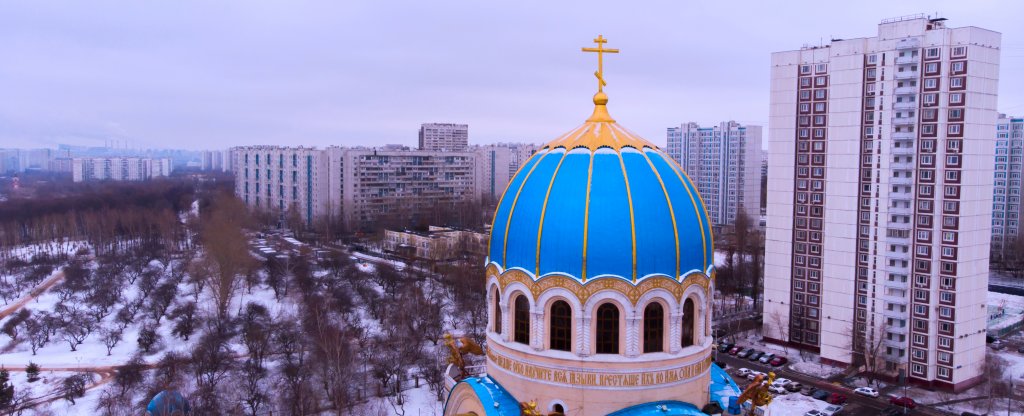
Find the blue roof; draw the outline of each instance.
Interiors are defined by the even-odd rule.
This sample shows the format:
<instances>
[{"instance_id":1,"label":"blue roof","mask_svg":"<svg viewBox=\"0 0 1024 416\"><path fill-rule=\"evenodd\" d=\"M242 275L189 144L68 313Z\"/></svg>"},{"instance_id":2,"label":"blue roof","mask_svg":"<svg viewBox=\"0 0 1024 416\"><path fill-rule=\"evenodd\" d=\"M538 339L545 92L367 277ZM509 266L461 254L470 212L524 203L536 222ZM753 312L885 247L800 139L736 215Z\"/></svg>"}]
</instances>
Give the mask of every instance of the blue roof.
<instances>
[{"instance_id":1,"label":"blue roof","mask_svg":"<svg viewBox=\"0 0 1024 416\"><path fill-rule=\"evenodd\" d=\"M582 280L605 276L637 281L653 276L663 276L677 279L693 272L709 273L713 263L712 236L707 214L695 187L686 175L668 155L658 148L623 146L617 149L604 146L593 150L583 146L568 150L564 147L546 147L532 156L512 179L497 209L492 229L488 261L497 265L503 270L520 269L537 279L550 274L566 275Z\"/></svg>"},{"instance_id":2,"label":"blue roof","mask_svg":"<svg viewBox=\"0 0 1024 416\"><path fill-rule=\"evenodd\" d=\"M678 401L656 401L633 406L608 414L608 416L665 416L669 415L676 416L708 416L692 404Z\"/></svg>"},{"instance_id":3,"label":"blue roof","mask_svg":"<svg viewBox=\"0 0 1024 416\"><path fill-rule=\"evenodd\" d=\"M456 384L466 384L471 387L483 406L487 416L520 416L520 411L519 402L506 390L498 383L486 375L477 377L469 377ZM449 401L447 398L445 404L446 408ZM451 391L455 390L454 385Z\"/></svg>"},{"instance_id":4,"label":"blue roof","mask_svg":"<svg viewBox=\"0 0 1024 416\"><path fill-rule=\"evenodd\" d=\"M738 397L742 391L733 378L716 364L712 363L710 375L711 379L709 390L712 401L717 401L722 409L728 409L729 398L734 396Z\"/></svg>"}]
</instances>

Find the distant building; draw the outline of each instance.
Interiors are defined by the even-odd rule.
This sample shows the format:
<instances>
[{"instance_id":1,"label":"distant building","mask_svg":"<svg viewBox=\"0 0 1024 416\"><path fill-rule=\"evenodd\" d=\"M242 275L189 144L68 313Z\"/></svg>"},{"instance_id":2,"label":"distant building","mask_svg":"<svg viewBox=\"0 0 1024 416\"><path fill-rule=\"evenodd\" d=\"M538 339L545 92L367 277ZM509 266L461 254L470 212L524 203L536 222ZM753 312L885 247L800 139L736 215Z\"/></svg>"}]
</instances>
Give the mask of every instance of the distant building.
<instances>
[{"instance_id":1,"label":"distant building","mask_svg":"<svg viewBox=\"0 0 1024 416\"><path fill-rule=\"evenodd\" d=\"M443 210L451 210L454 203L479 200L476 182L476 152L405 150L384 150L378 149L330 147L326 151L330 160L330 180L335 182L330 184L331 200L335 210L346 224L353 227L375 223L384 218L405 222L415 218L426 220Z\"/></svg>"},{"instance_id":2,"label":"distant building","mask_svg":"<svg viewBox=\"0 0 1024 416\"><path fill-rule=\"evenodd\" d=\"M423 123L419 131L419 150L446 151L465 151L468 146L468 124L438 123Z\"/></svg>"},{"instance_id":3,"label":"distant building","mask_svg":"<svg viewBox=\"0 0 1024 416\"><path fill-rule=\"evenodd\" d=\"M1006 248L1020 235L1022 180L1024 173L1024 164L1022 160L1024 152L1024 118L1016 117L1008 117L1004 114L1000 114L996 126L996 145L995 152L991 250L993 260L1001 259Z\"/></svg>"},{"instance_id":4,"label":"distant building","mask_svg":"<svg viewBox=\"0 0 1024 416\"><path fill-rule=\"evenodd\" d=\"M479 194L484 201L496 203L512 178L519 168L539 147L533 144L515 143L500 143L492 145L476 146L472 150L477 153L477 164L476 181Z\"/></svg>"},{"instance_id":5,"label":"distant building","mask_svg":"<svg viewBox=\"0 0 1024 416\"><path fill-rule=\"evenodd\" d=\"M405 230L401 231L385 230L384 251L408 259L424 260L434 262L440 262L452 260L464 255L477 255L482 256L486 254L487 240L486 234L468 230L456 229L446 227L430 226L427 232Z\"/></svg>"},{"instance_id":6,"label":"distant building","mask_svg":"<svg viewBox=\"0 0 1024 416\"><path fill-rule=\"evenodd\" d=\"M289 211L295 210L308 227L316 221L329 218L330 210L329 188L331 175L328 169L328 158L321 149L303 147L253 146L231 148L231 153L235 170L235 193L250 208L278 214L282 222Z\"/></svg>"},{"instance_id":7,"label":"distant building","mask_svg":"<svg viewBox=\"0 0 1024 416\"><path fill-rule=\"evenodd\" d=\"M0 149L0 173L9 172L44 171L49 170L51 165L52 160L56 157L57 152L52 149L41 148L39 149Z\"/></svg>"},{"instance_id":8,"label":"distant building","mask_svg":"<svg viewBox=\"0 0 1024 416\"><path fill-rule=\"evenodd\" d=\"M160 177L169 177L172 170L172 161L168 158L111 157L104 157L100 158L71 158L71 174L74 182L111 180L116 181L140 181Z\"/></svg>"},{"instance_id":9,"label":"distant building","mask_svg":"<svg viewBox=\"0 0 1024 416\"><path fill-rule=\"evenodd\" d=\"M202 170L228 172L232 171L232 163L233 159L231 155L231 150L207 150L201 152L201 165L200 167Z\"/></svg>"},{"instance_id":10,"label":"distant building","mask_svg":"<svg viewBox=\"0 0 1024 416\"><path fill-rule=\"evenodd\" d=\"M713 127L702 127L695 123L686 123L678 127L667 128L667 152L683 169L696 184L706 206L713 225L719 227L732 225L739 211L745 212L755 225L760 217L760 191L762 162L761 151L762 130L760 126L745 126L730 120Z\"/></svg>"},{"instance_id":11,"label":"distant building","mask_svg":"<svg viewBox=\"0 0 1024 416\"><path fill-rule=\"evenodd\" d=\"M904 373L910 383L960 392L985 380L985 371L988 274L992 221L992 185L1001 34L978 27L946 28L946 20L919 15L882 20L875 36L831 41L827 45L773 53L771 64L770 146L764 288L764 338L820 354L821 361L843 366L856 366L873 359L878 372L894 377Z\"/></svg>"}]
</instances>

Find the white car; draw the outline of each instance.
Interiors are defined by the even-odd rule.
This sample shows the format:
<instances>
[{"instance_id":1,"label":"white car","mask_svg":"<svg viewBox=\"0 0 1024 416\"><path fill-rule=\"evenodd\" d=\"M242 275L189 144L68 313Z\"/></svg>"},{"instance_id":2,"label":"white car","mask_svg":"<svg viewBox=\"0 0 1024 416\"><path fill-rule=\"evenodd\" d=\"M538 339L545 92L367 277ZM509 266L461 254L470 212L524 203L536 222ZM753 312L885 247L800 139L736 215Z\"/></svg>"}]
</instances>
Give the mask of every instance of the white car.
<instances>
[{"instance_id":1,"label":"white car","mask_svg":"<svg viewBox=\"0 0 1024 416\"><path fill-rule=\"evenodd\" d=\"M785 378L776 378L772 384L774 386L779 385L777 386L783 387L788 384L792 382L792 380Z\"/></svg>"},{"instance_id":2,"label":"white car","mask_svg":"<svg viewBox=\"0 0 1024 416\"><path fill-rule=\"evenodd\" d=\"M747 368L740 368L737 373L739 377L745 377L751 373L751 370Z\"/></svg>"},{"instance_id":3,"label":"white car","mask_svg":"<svg viewBox=\"0 0 1024 416\"><path fill-rule=\"evenodd\" d=\"M804 416L823 416L823 413L818 410L814 409L812 409L804 414Z\"/></svg>"},{"instance_id":4,"label":"white car","mask_svg":"<svg viewBox=\"0 0 1024 416\"><path fill-rule=\"evenodd\" d=\"M832 416L842 410L844 406L840 405L830 405L824 409L820 411L822 415L827 416Z\"/></svg>"},{"instance_id":5,"label":"white car","mask_svg":"<svg viewBox=\"0 0 1024 416\"><path fill-rule=\"evenodd\" d=\"M768 390L772 393L780 394L782 395L790 393L781 385L771 385Z\"/></svg>"},{"instance_id":6,"label":"white car","mask_svg":"<svg viewBox=\"0 0 1024 416\"><path fill-rule=\"evenodd\" d=\"M749 380L753 380L758 376L766 376L766 374L762 372L758 371L751 371L747 376L748 381Z\"/></svg>"},{"instance_id":7,"label":"white car","mask_svg":"<svg viewBox=\"0 0 1024 416\"><path fill-rule=\"evenodd\" d=\"M869 387L859 387L854 390L854 393L870 397L875 397L875 398L879 397L879 393L876 389Z\"/></svg>"}]
</instances>

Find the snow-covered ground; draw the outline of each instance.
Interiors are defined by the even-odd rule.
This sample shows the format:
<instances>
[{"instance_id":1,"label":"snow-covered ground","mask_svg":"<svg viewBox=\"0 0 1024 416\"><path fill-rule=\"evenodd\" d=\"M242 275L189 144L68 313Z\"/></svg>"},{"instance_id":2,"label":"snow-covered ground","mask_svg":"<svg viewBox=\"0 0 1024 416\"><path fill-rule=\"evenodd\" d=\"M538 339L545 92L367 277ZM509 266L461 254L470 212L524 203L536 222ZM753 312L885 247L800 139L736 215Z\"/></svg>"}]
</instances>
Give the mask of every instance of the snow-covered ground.
<instances>
[{"instance_id":1,"label":"snow-covered ground","mask_svg":"<svg viewBox=\"0 0 1024 416\"><path fill-rule=\"evenodd\" d=\"M826 365L811 361L804 361L792 364L790 368L800 373L824 379L836 374L842 373L842 369Z\"/></svg>"},{"instance_id":2,"label":"snow-covered ground","mask_svg":"<svg viewBox=\"0 0 1024 416\"><path fill-rule=\"evenodd\" d=\"M789 393L791 394L777 395L769 405L770 413L771 416L803 416L807 411L814 410L821 410L828 406L826 402L815 399L809 396L805 396L799 393Z\"/></svg>"}]
</instances>

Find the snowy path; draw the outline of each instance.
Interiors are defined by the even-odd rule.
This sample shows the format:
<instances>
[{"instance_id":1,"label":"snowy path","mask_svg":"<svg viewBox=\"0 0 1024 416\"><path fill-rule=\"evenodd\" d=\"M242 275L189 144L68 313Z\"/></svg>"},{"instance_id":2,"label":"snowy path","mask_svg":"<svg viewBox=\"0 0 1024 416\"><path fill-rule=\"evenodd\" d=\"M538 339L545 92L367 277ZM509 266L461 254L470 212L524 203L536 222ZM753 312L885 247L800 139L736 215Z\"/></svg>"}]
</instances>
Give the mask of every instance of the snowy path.
<instances>
[{"instance_id":1,"label":"snowy path","mask_svg":"<svg viewBox=\"0 0 1024 416\"><path fill-rule=\"evenodd\" d=\"M0 320L16 312L33 300L64 279L64 274L63 270L58 270L31 291L16 302L0 312Z\"/></svg>"}]
</instances>

